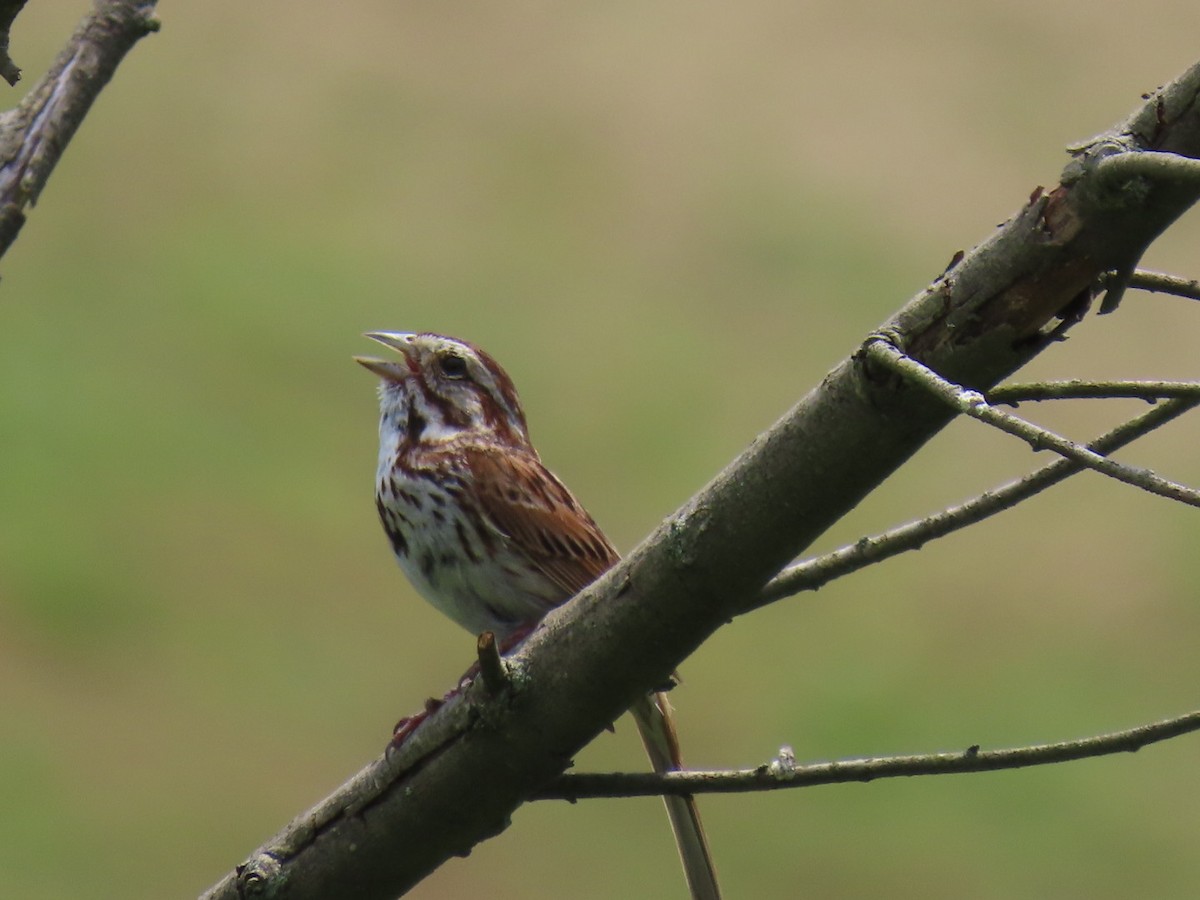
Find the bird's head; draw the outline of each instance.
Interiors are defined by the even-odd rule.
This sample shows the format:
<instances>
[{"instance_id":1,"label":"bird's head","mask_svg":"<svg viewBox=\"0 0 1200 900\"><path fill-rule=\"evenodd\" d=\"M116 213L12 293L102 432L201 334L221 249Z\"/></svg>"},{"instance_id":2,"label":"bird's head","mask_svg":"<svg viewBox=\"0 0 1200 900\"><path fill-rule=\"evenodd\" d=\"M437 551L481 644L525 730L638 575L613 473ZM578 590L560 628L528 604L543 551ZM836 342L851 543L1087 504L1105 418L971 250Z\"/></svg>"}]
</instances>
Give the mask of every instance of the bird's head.
<instances>
[{"instance_id":1,"label":"bird's head","mask_svg":"<svg viewBox=\"0 0 1200 900\"><path fill-rule=\"evenodd\" d=\"M368 332L365 336L399 353L399 358L388 360L355 356L355 360L380 378L381 431L394 428L404 440L416 443L434 444L467 435L492 436L509 445L530 446L525 418L514 384L500 365L489 355L469 342L433 333Z\"/></svg>"}]
</instances>

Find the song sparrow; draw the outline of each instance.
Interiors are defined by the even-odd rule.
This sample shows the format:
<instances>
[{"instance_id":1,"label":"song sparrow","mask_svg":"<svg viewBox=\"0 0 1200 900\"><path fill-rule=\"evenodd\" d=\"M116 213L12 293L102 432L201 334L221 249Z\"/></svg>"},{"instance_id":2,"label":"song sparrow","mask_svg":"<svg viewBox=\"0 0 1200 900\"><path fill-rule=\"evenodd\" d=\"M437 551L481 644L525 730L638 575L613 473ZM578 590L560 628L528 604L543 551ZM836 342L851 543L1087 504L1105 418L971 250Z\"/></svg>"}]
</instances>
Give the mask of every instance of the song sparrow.
<instances>
[{"instance_id":1,"label":"song sparrow","mask_svg":"<svg viewBox=\"0 0 1200 900\"><path fill-rule=\"evenodd\" d=\"M619 560L619 554L575 497L542 463L529 438L525 416L511 379L491 356L467 342L440 335L373 332L366 336L399 353L400 359L355 358L380 378L380 442L376 487L376 506L397 560L414 586L431 604L475 635L491 630L501 642L522 635L554 607L576 594ZM715 872L697 809L691 797L665 797L666 805L693 898L719 898ZM661 772L681 768L678 741L665 694L655 693L640 699L631 710L654 769Z\"/></svg>"}]
</instances>

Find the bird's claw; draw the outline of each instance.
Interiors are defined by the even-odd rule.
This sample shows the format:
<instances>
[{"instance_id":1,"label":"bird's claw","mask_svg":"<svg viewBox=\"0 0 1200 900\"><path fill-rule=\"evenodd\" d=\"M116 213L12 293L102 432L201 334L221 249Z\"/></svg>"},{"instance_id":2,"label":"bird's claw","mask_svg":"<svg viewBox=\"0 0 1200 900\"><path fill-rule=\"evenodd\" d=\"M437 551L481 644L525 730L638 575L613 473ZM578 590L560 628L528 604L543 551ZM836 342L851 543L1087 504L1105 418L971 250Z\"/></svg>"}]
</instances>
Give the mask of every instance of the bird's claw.
<instances>
[{"instance_id":1,"label":"bird's claw","mask_svg":"<svg viewBox=\"0 0 1200 900\"><path fill-rule=\"evenodd\" d=\"M435 698L428 698L425 702L423 710L416 714L402 718L395 724L389 745L390 749L396 749L408 739L430 715L438 710L446 701Z\"/></svg>"}]
</instances>

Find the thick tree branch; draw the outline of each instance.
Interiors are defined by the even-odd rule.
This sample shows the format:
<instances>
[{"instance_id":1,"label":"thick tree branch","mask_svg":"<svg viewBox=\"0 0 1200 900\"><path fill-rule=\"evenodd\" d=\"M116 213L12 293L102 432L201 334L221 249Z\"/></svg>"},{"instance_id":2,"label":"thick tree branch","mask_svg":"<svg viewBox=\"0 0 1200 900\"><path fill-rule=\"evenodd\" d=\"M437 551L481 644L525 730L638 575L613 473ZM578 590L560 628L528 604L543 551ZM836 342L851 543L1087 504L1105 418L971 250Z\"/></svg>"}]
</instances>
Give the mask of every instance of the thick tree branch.
<instances>
[{"instance_id":1,"label":"thick tree branch","mask_svg":"<svg viewBox=\"0 0 1200 900\"><path fill-rule=\"evenodd\" d=\"M568 768L573 755L645 691L663 683L680 661L753 600L771 577L885 479L953 418L955 410L856 352L611 572L552 615L508 663L510 689L491 698L476 684L445 704L391 756L377 760L267 843L211 890L210 898L233 898L255 890L287 898L395 897L453 855L460 855L506 826L511 812ZM883 328L906 353L956 383L984 392L1031 359L1080 316L1103 272L1130 270L1146 246L1197 200L1200 187L1140 177L1136 191L1095 176L1101 158L1145 149L1200 156L1200 65L1155 94L1131 119L1079 151L1058 187L1038 192L998 232L897 313Z\"/></svg>"},{"instance_id":2,"label":"thick tree branch","mask_svg":"<svg viewBox=\"0 0 1200 900\"><path fill-rule=\"evenodd\" d=\"M988 751L974 745L961 752L844 760L797 766L787 747L775 761L751 769L658 773L565 773L540 792L535 799L558 799L575 800L587 798L653 796L666 794L743 793L850 782L867 782L883 778L972 773L1045 765L1138 750L1142 747L1200 730L1200 710L1185 715L1118 732L1058 743Z\"/></svg>"},{"instance_id":3,"label":"thick tree branch","mask_svg":"<svg viewBox=\"0 0 1200 900\"><path fill-rule=\"evenodd\" d=\"M45 77L32 89L19 106L0 115L0 256L7 252L25 221L25 208L34 205L57 162L94 101L128 51L142 37L159 27L152 15L156 0L98 0L92 13L83 20Z\"/></svg>"}]
</instances>

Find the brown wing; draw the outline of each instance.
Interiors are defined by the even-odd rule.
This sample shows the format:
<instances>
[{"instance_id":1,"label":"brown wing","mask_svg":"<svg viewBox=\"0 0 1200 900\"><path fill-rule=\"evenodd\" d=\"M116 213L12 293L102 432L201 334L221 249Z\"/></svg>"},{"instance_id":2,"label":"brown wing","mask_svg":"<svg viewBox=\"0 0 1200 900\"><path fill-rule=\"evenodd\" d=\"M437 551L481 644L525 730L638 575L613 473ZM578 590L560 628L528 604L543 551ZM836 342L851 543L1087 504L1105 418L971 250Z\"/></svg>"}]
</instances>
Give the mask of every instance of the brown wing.
<instances>
[{"instance_id":1,"label":"brown wing","mask_svg":"<svg viewBox=\"0 0 1200 900\"><path fill-rule=\"evenodd\" d=\"M474 478L474 485L485 516L510 541L510 546L532 561L563 593L563 601L577 593L615 563L619 555L586 511L570 492L534 455L485 446L465 449L465 455Z\"/></svg>"},{"instance_id":2,"label":"brown wing","mask_svg":"<svg viewBox=\"0 0 1200 900\"><path fill-rule=\"evenodd\" d=\"M574 595L618 561L619 555L570 491L531 454L480 446L463 451L473 475L476 494L489 521L509 542L509 546L524 555L563 591L562 601ZM664 797L692 897L701 900L720 900L720 890L698 810L691 796ZM681 768L678 743L665 695L659 693L642 698L632 707L640 733L656 772Z\"/></svg>"}]
</instances>

